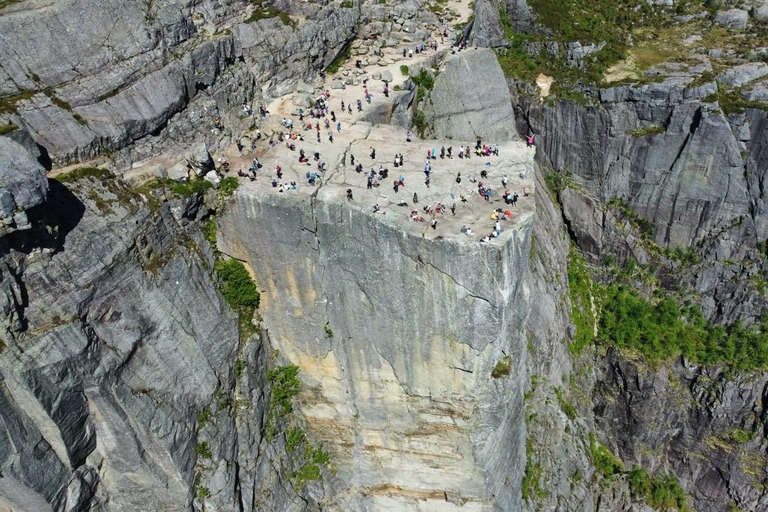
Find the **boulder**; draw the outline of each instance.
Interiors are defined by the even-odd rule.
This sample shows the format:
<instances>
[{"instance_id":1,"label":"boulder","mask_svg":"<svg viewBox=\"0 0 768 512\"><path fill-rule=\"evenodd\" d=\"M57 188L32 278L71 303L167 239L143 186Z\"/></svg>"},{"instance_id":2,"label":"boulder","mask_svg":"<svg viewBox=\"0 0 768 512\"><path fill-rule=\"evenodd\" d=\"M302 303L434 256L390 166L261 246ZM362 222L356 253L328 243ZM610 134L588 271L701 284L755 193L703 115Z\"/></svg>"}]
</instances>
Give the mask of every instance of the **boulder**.
<instances>
[{"instance_id":1,"label":"boulder","mask_svg":"<svg viewBox=\"0 0 768 512\"><path fill-rule=\"evenodd\" d=\"M295 94L292 99L293 105L303 108L309 108L312 103L312 97L308 94Z\"/></svg>"},{"instance_id":2,"label":"boulder","mask_svg":"<svg viewBox=\"0 0 768 512\"><path fill-rule=\"evenodd\" d=\"M391 82L393 79L392 73L388 70L385 70L381 72L380 77L381 81L386 82Z\"/></svg>"},{"instance_id":3,"label":"boulder","mask_svg":"<svg viewBox=\"0 0 768 512\"><path fill-rule=\"evenodd\" d=\"M313 94L314 92L314 87L308 84L302 80L297 81L297 93Z\"/></svg>"},{"instance_id":4,"label":"boulder","mask_svg":"<svg viewBox=\"0 0 768 512\"><path fill-rule=\"evenodd\" d=\"M333 89L342 89L344 88L344 84L341 80L337 79L336 79L332 81L331 84L330 88Z\"/></svg>"},{"instance_id":5,"label":"boulder","mask_svg":"<svg viewBox=\"0 0 768 512\"><path fill-rule=\"evenodd\" d=\"M48 192L48 182L44 168L19 144L9 138L0 136L0 236L19 229L25 229L30 227L26 214L27 210L44 202Z\"/></svg>"},{"instance_id":6,"label":"boulder","mask_svg":"<svg viewBox=\"0 0 768 512\"><path fill-rule=\"evenodd\" d=\"M489 142L519 139L514 124L515 115L512 106L512 100L504 75L494 52L490 49L466 50L448 58L444 65L444 71L436 77L428 106L427 121L433 126L435 138L452 138L460 140L475 140L478 136Z\"/></svg>"},{"instance_id":7,"label":"boulder","mask_svg":"<svg viewBox=\"0 0 768 512\"><path fill-rule=\"evenodd\" d=\"M749 63L736 66L729 69L717 77L717 82L726 85L733 87L740 87L759 78L768 75L768 64L761 62Z\"/></svg>"},{"instance_id":8,"label":"boulder","mask_svg":"<svg viewBox=\"0 0 768 512\"><path fill-rule=\"evenodd\" d=\"M735 8L724 11L718 11L718 12L715 18L715 22L726 28L734 30L742 30L746 27L749 16L748 12L744 10Z\"/></svg>"},{"instance_id":9,"label":"boulder","mask_svg":"<svg viewBox=\"0 0 768 512\"><path fill-rule=\"evenodd\" d=\"M201 176L214 169L214 162L204 142L198 142L191 147L185 154L184 157L190 167L192 167L197 176Z\"/></svg>"},{"instance_id":10,"label":"boulder","mask_svg":"<svg viewBox=\"0 0 768 512\"><path fill-rule=\"evenodd\" d=\"M576 237L579 247L598 258L602 249L603 213L598 203L573 188L567 187L560 195L564 216L567 220L570 229Z\"/></svg>"},{"instance_id":11,"label":"boulder","mask_svg":"<svg viewBox=\"0 0 768 512\"><path fill-rule=\"evenodd\" d=\"M218 188L221 180L218 176L215 171L209 171L209 172L205 174L204 179L212 184L216 188Z\"/></svg>"},{"instance_id":12,"label":"boulder","mask_svg":"<svg viewBox=\"0 0 768 512\"><path fill-rule=\"evenodd\" d=\"M381 80L381 72L379 71L374 71L372 74L372 79L377 80Z\"/></svg>"}]
</instances>

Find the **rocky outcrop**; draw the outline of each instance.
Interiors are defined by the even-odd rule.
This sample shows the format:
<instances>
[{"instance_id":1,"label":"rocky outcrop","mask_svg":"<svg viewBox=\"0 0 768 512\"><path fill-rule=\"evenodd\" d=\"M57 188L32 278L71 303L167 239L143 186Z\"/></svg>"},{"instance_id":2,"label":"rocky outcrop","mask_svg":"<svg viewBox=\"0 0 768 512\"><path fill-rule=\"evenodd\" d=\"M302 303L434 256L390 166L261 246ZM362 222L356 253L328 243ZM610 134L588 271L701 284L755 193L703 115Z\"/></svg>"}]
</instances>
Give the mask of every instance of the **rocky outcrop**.
<instances>
[{"instance_id":1,"label":"rocky outcrop","mask_svg":"<svg viewBox=\"0 0 768 512\"><path fill-rule=\"evenodd\" d=\"M369 509L414 509L417 502L453 508L445 501L477 510L519 510L525 433L521 395L527 381L527 354L524 327L528 311L529 290L525 280L530 242L530 221L521 221L504 244L491 246L454 240L429 240L403 230L390 215L372 214L336 199L326 186L310 198L250 190L238 191L234 206L218 222L222 251L248 261L264 294L263 314L273 345L280 357L300 367L303 389L299 407L311 430L330 448L338 475L334 499L325 504L332 510Z\"/></svg>"},{"instance_id":2,"label":"rocky outcrop","mask_svg":"<svg viewBox=\"0 0 768 512\"><path fill-rule=\"evenodd\" d=\"M26 211L40 204L45 200L48 190L48 184L44 169L21 145L6 137L0 137L0 237L16 229L24 229L30 227L27 217Z\"/></svg>"},{"instance_id":3,"label":"rocky outcrop","mask_svg":"<svg viewBox=\"0 0 768 512\"><path fill-rule=\"evenodd\" d=\"M514 113L508 89L505 85L503 72L494 53L486 48L478 50L468 50L446 58L444 67L434 80L434 88L429 96L426 119L430 126L430 133L436 138L441 139L472 140L480 138L487 142L498 141L519 140L513 123Z\"/></svg>"}]
</instances>

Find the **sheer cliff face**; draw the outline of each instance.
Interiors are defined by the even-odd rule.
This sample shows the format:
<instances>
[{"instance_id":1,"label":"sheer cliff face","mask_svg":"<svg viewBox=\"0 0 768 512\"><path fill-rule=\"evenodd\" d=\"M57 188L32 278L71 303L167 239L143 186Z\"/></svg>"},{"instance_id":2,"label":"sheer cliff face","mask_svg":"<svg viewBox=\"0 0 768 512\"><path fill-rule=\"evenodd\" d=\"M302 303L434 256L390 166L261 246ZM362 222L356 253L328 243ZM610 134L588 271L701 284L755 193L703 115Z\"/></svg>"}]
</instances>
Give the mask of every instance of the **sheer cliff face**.
<instances>
[{"instance_id":1,"label":"sheer cliff face","mask_svg":"<svg viewBox=\"0 0 768 512\"><path fill-rule=\"evenodd\" d=\"M420 499L450 507L445 500L470 510L489 510L495 503L506 510L518 510L525 432L522 413L522 396L527 380L527 343L523 328L530 308L527 278L531 220L519 224L503 245L485 246L472 242L426 239L390 224L386 218L337 201L268 195L242 190L219 223L222 251L249 262L263 293L262 311L273 345L283 359L300 366L303 389L299 406L311 429L332 451L338 475L334 509L409 509ZM509 375L496 379L490 376L498 361L510 363Z\"/></svg>"}]
</instances>

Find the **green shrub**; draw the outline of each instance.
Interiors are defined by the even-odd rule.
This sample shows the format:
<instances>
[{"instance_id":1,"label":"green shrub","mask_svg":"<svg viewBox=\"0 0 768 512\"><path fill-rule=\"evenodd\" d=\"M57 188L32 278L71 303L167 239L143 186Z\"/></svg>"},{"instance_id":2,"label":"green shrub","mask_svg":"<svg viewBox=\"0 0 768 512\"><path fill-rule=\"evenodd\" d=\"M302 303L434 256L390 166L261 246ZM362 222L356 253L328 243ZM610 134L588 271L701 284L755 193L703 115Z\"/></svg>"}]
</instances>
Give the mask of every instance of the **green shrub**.
<instances>
[{"instance_id":1,"label":"green shrub","mask_svg":"<svg viewBox=\"0 0 768 512\"><path fill-rule=\"evenodd\" d=\"M400 65L400 69L401 73L405 76L408 76L409 74L409 68L408 66L403 64L404 65Z\"/></svg>"},{"instance_id":2,"label":"green shrub","mask_svg":"<svg viewBox=\"0 0 768 512\"><path fill-rule=\"evenodd\" d=\"M212 453L209 446L208 442L203 441L199 443L195 446L194 451L199 457L206 458L210 459L212 457Z\"/></svg>"},{"instance_id":3,"label":"green shrub","mask_svg":"<svg viewBox=\"0 0 768 512\"><path fill-rule=\"evenodd\" d=\"M324 330L327 338L333 338L334 334L331 328L327 324L324 326Z\"/></svg>"},{"instance_id":4,"label":"green shrub","mask_svg":"<svg viewBox=\"0 0 768 512\"><path fill-rule=\"evenodd\" d=\"M755 437L755 433L749 430L741 429L738 428L733 430L729 433L729 437L735 442L741 445L747 444L752 441Z\"/></svg>"},{"instance_id":5,"label":"green shrub","mask_svg":"<svg viewBox=\"0 0 768 512\"><path fill-rule=\"evenodd\" d=\"M541 487L540 481L543 474L543 469L539 463L534 463L533 457L534 453L532 442L529 438L526 442L526 463L522 483L522 496L524 500L546 497L547 493Z\"/></svg>"},{"instance_id":6,"label":"green shrub","mask_svg":"<svg viewBox=\"0 0 768 512\"><path fill-rule=\"evenodd\" d=\"M506 376L510 374L511 360L510 356L505 356L500 360L498 361L492 371L491 376L496 379L501 378Z\"/></svg>"},{"instance_id":7,"label":"green shrub","mask_svg":"<svg viewBox=\"0 0 768 512\"><path fill-rule=\"evenodd\" d=\"M198 424L199 428L203 428L211 418L211 414L207 409L200 412L197 417L198 421Z\"/></svg>"},{"instance_id":8,"label":"green shrub","mask_svg":"<svg viewBox=\"0 0 768 512\"><path fill-rule=\"evenodd\" d=\"M275 414L275 420L288 414L293 411L291 399L298 394L300 387L300 383L297 377L299 367L291 365L292 366L278 366L272 369L267 372L267 380L272 384L271 393L272 400L270 410Z\"/></svg>"},{"instance_id":9,"label":"green shrub","mask_svg":"<svg viewBox=\"0 0 768 512\"><path fill-rule=\"evenodd\" d=\"M252 308L258 307L259 301L259 292L243 263L234 259L216 261L214 268L216 273L223 285L221 292L224 297L233 309L237 310L241 307Z\"/></svg>"},{"instance_id":10,"label":"green shrub","mask_svg":"<svg viewBox=\"0 0 768 512\"><path fill-rule=\"evenodd\" d=\"M419 137L423 138L428 126L426 119L426 115L424 111L416 109L414 113L413 120L413 125L416 129Z\"/></svg>"},{"instance_id":11,"label":"green shrub","mask_svg":"<svg viewBox=\"0 0 768 512\"><path fill-rule=\"evenodd\" d=\"M285 444L287 453L290 453L303 442L304 438L303 432L297 427L293 427L287 431L286 436L286 440Z\"/></svg>"},{"instance_id":12,"label":"green shrub","mask_svg":"<svg viewBox=\"0 0 768 512\"><path fill-rule=\"evenodd\" d=\"M345 0L341 2L341 7L344 8L353 8L353 2L349 0Z\"/></svg>"},{"instance_id":13,"label":"green shrub","mask_svg":"<svg viewBox=\"0 0 768 512\"><path fill-rule=\"evenodd\" d=\"M593 463L597 471L607 478L623 471L623 463L613 455L608 448L596 440L594 433L589 433L590 451Z\"/></svg>"},{"instance_id":14,"label":"green shrub","mask_svg":"<svg viewBox=\"0 0 768 512\"><path fill-rule=\"evenodd\" d=\"M628 473L628 479L632 496L636 499L643 501L658 510L666 510L671 507L681 511L687 510L686 497L685 493L676 478L671 475L662 475L652 478L644 468L635 465L632 470Z\"/></svg>"},{"instance_id":15,"label":"green shrub","mask_svg":"<svg viewBox=\"0 0 768 512\"><path fill-rule=\"evenodd\" d=\"M237 178L233 177L225 177L221 182L219 186L220 193L225 196L232 196L239 185Z\"/></svg>"},{"instance_id":16,"label":"green shrub","mask_svg":"<svg viewBox=\"0 0 768 512\"><path fill-rule=\"evenodd\" d=\"M245 23L253 23L265 19L279 17L283 24L292 28L297 29L297 22L292 19L287 13L278 10L272 7L268 4L268 0L258 0L253 3L256 4L256 8L250 16L245 21Z\"/></svg>"},{"instance_id":17,"label":"green shrub","mask_svg":"<svg viewBox=\"0 0 768 512\"><path fill-rule=\"evenodd\" d=\"M422 87L427 90L431 91L434 86L434 77L432 73L426 69L422 68L417 75L410 76L411 81L417 86Z\"/></svg>"},{"instance_id":18,"label":"green shrub","mask_svg":"<svg viewBox=\"0 0 768 512\"><path fill-rule=\"evenodd\" d=\"M201 499L205 499L211 496L209 495L211 494L209 489L205 487L198 487L197 490L197 496Z\"/></svg>"}]
</instances>

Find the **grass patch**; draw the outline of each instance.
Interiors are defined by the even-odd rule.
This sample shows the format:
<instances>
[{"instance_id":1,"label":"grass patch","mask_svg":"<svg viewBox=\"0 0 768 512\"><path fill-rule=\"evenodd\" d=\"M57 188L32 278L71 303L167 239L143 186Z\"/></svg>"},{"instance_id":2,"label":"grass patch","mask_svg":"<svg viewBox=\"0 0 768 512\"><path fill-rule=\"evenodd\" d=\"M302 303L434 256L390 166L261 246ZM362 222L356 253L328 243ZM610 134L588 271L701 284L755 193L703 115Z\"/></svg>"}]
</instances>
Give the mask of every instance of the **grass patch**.
<instances>
[{"instance_id":1,"label":"grass patch","mask_svg":"<svg viewBox=\"0 0 768 512\"><path fill-rule=\"evenodd\" d=\"M274 419L277 420L292 412L292 398L298 394L300 387L300 383L297 376L299 367L291 365L292 366L278 366L272 369L267 372L267 380L272 384L270 412Z\"/></svg>"},{"instance_id":2,"label":"grass patch","mask_svg":"<svg viewBox=\"0 0 768 512\"><path fill-rule=\"evenodd\" d=\"M661 134L666 132L665 128L661 126L653 125L651 126L645 127L634 130L628 131L627 133L635 137L652 136Z\"/></svg>"},{"instance_id":3,"label":"grass patch","mask_svg":"<svg viewBox=\"0 0 768 512\"><path fill-rule=\"evenodd\" d=\"M729 437L736 443L740 445L748 444L750 442L756 437L755 432L748 430L738 428L733 430L729 433Z\"/></svg>"},{"instance_id":4,"label":"grass patch","mask_svg":"<svg viewBox=\"0 0 768 512\"><path fill-rule=\"evenodd\" d=\"M203 428L210 420L212 416L211 417L211 412L206 409L198 413L198 424L199 428Z\"/></svg>"},{"instance_id":5,"label":"grass patch","mask_svg":"<svg viewBox=\"0 0 768 512\"><path fill-rule=\"evenodd\" d=\"M19 2L22 0L0 0L0 9L2 9L9 6Z\"/></svg>"},{"instance_id":6,"label":"grass patch","mask_svg":"<svg viewBox=\"0 0 768 512\"><path fill-rule=\"evenodd\" d=\"M746 109L753 108L753 109L768 110L768 103L757 101L749 101L743 98L738 91L734 90L728 91L724 91L718 87L718 92L702 99L702 102L718 102L719 106L723 113L727 115L744 113Z\"/></svg>"},{"instance_id":7,"label":"grass patch","mask_svg":"<svg viewBox=\"0 0 768 512\"><path fill-rule=\"evenodd\" d=\"M341 7L344 8L353 8L353 2L349 0L345 0L341 2Z\"/></svg>"},{"instance_id":8,"label":"grass patch","mask_svg":"<svg viewBox=\"0 0 768 512\"><path fill-rule=\"evenodd\" d=\"M652 478L644 467L634 466L632 470L628 473L628 480L633 498L643 501L652 507L657 510L666 510L673 508L682 511L687 510L686 496L684 491L675 477L671 475L660 475Z\"/></svg>"},{"instance_id":9,"label":"grass patch","mask_svg":"<svg viewBox=\"0 0 768 512\"><path fill-rule=\"evenodd\" d=\"M209 446L208 442L204 441L199 443L195 446L194 451L199 457L210 459L212 457L212 453Z\"/></svg>"},{"instance_id":10,"label":"grass patch","mask_svg":"<svg viewBox=\"0 0 768 512\"><path fill-rule=\"evenodd\" d=\"M505 356L500 360L498 361L493 369L491 374L492 378L498 379L509 375L510 371L511 364L511 360L510 356Z\"/></svg>"},{"instance_id":11,"label":"grass patch","mask_svg":"<svg viewBox=\"0 0 768 512\"><path fill-rule=\"evenodd\" d=\"M201 487L197 487L197 495L200 499L204 499L209 498L211 494L209 489L205 487L199 486Z\"/></svg>"},{"instance_id":12,"label":"grass patch","mask_svg":"<svg viewBox=\"0 0 768 512\"><path fill-rule=\"evenodd\" d=\"M408 76L409 74L409 68L408 66L403 64L404 65L400 65L400 69L401 73L405 76Z\"/></svg>"},{"instance_id":13,"label":"grass patch","mask_svg":"<svg viewBox=\"0 0 768 512\"><path fill-rule=\"evenodd\" d=\"M220 191L223 196L232 196L239 185L237 178L233 177L225 177L221 182L219 188Z\"/></svg>"},{"instance_id":14,"label":"grass patch","mask_svg":"<svg viewBox=\"0 0 768 512\"><path fill-rule=\"evenodd\" d=\"M258 0L253 3L257 6L256 7L252 14L245 20L245 23L253 23L265 19L279 17L283 24L290 27L295 30L298 25L296 21L291 18L287 13L276 9L270 6L267 0Z\"/></svg>"},{"instance_id":15,"label":"grass patch","mask_svg":"<svg viewBox=\"0 0 768 512\"><path fill-rule=\"evenodd\" d=\"M9 123L10 124L6 124L0 125L0 135L5 135L14 131L18 129L18 128L15 124Z\"/></svg>"},{"instance_id":16,"label":"grass patch","mask_svg":"<svg viewBox=\"0 0 768 512\"><path fill-rule=\"evenodd\" d=\"M214 270L221 282L220 290L225 299L234 311L238 313L242 337L249 337L255 330L252 324L252 320L255 310L259 305L260 294L243 263L237 260L230 259L217 261L214 266Z\"/></svg>"},{"instance_id":17,"label":"grass patch","mask_svg":"<svg viewBox=\"0 0 768 512\"><path fill-rule=\"evenodd\" d=\"M295 475L295 479L300 486L308 481L316 481L321 479L320 467L316 464L304 464Z\"/></svg>"},{"instance_id":18,"label":"grass patch","mask_svg":"<svg viewBox=\"0 0 768 512\"><path fill-rule=\"evenodd\" d=\"M605 477L610 478L623 471L623 465L621 461L613 455L611 451L604 445L597 441L594 433L589 433L590 451L593 464L598 472Z\"/></svg>"},{"instance_id":19,"label":"grass patch","mask_svg":"<svg viewBox=\"0 0 768 512\"><path fill-rule=\"evenodd\" d=\"M114 178L114 176L108 169L93 167L81 167L65 174L60 174L55 179L61 183L73 183L88 178L93 178L101 182Z\"/></svg>"}]
</instances>

